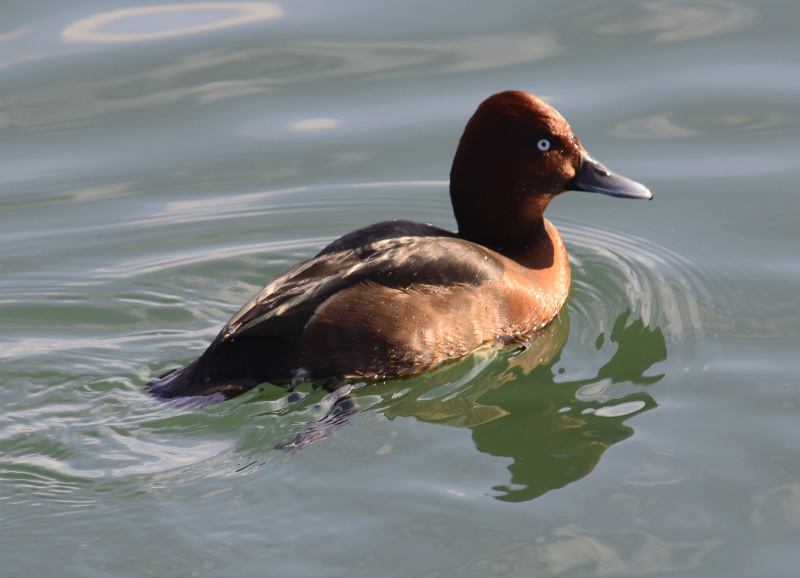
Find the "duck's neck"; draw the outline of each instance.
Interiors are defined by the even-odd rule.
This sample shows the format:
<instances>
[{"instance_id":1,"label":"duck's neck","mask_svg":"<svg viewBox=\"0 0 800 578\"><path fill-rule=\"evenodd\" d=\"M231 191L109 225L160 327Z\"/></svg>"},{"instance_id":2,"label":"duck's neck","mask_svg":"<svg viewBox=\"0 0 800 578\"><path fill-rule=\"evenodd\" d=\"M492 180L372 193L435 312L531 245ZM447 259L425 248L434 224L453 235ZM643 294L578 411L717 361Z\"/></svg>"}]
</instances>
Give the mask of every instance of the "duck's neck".
<instances>
[{"instance_id":1,"label":"duck's neck","mask_svg":"<svg viewBox=\"0 0 800 578\"><path fill-rule=\"evenodd\" d=\"M476 234L468 229L460 228L459 233L460 237L491 249L512 260L530 269L549 269L557 261L556 254L563 245L556 229L546 219L542 218L537 226L526 228L524 235L518 233L514 236L500 235L491 236Z\"/></svg>"}]
</instances>

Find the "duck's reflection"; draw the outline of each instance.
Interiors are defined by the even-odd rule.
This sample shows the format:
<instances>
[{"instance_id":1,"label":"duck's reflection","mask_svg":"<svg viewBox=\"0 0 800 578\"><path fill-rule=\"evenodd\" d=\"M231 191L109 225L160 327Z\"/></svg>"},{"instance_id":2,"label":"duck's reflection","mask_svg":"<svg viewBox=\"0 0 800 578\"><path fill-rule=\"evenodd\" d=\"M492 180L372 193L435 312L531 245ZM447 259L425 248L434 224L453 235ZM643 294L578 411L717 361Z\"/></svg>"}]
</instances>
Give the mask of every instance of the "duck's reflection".
<instances>
[{"instance_id":1,"label":"duck's reflection","mask_svg":"<svg viewBox=\"0 0 800 578\"><path fill-rule=\"evenodd\" d=\"M508 501L526 501L582 478L592 471L608 447L633 435L633 429L623 423L628 417L657 406L653 398L638 387L659 381L664 375L644 375L651 366L667 357L666 343L660 328L646 328L641 320L628 321L632 313L628 311L618 317L609 335L598 337L598 344L607 338L618 346L615 353L591 378L570 381L558 379L569 373L568 369L555 370L568 332L568 321L564 315L525 351L504 357L491 350L475 354L470 360L448 365L415 379L393 381L381 386L382 400L370 408L390 418L406 416L433 423L470 428L478 450L492 455L512 458L510 483L495 487L498 499ZM340 391L327 418L306 428L292 441L280 446L286 450L298 449L329 434L347 420L358 408L346 389Z\"/></svg>"},{"instance_id":2,"label":"duck's reflection","mask_svg":"<svg viewBox=\"0 0 800 578\"><path fill-rule=\"evenodd\" d=\"M410 394L386 403L382 410L387 417L410 416L423 420L471 428L477 449L488 454L512 458L510 483L495 487L498 499L509 501L526 501L579 479L592 471L608 447L631 436L634 430L623 423L627 418L657 405L650 395L639 390L611 399L606 393L616 384L646 385L660 380L664 375L645 376L645 372L654 364L666 359L666 345L661 329L648 329L640 319L628 324L629 310L618 318L609 337L617 346L616 352L594 377L572 381L560 380L554 368L567 335L567 321L563 317L528 350L507 359L507 364L493 362L463 395L450 395L431 402Z\"/></svg>"}]
</instances>

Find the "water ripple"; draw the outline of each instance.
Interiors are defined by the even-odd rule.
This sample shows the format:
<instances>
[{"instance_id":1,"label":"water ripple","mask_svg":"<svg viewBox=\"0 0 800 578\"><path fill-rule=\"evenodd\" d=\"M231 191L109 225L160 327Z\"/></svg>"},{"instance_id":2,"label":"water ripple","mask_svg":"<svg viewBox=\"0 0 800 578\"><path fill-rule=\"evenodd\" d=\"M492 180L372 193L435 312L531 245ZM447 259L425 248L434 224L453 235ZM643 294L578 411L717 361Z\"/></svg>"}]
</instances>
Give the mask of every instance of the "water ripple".
<instances>
[{"instance_id":1,"label":"water ripple","mask_svg":"<svg viewBox=\"0 0 800 578\"><path fill-rule=\"evenodd\" d=\"M179 4L159 6L146 6L123 9L93 15L72 24L62 31L62 39L66 42L117 43L161 40L191 34L204 33L279 18L285 14L277 4L264 2L238 2L222 3L205 3ZM164 22L171 20L177 24L171 27L165 27ZM106 30L114 25L122 31Z\"/></svg>"},{"instance_id":2,"label":"water ripple","mask_svg":"<svg viewBox=\"0 0 800 578\"><path fill-rule=\"evenodd\" d=\"M154 356L173 362L202 348L224 317L221 307L208 315L209 288L194 306L201 323L188 323L181 317L178 330L159 319L127 330L126 335L89 339L86 334L24 342L6 359L26 372L20 348L32 350L37 358L57 352L72 376L64 382L63 369L45 373L39 382L18 385L16 403L8 404L6 419L0 423L0 444L6 469L3 480L12 482L26 503L76 499L75 508L91 505L96 498L80 488L121 488L123 492L161 491L204 476L252 471L250 464L263 464L281 458L268 449L291 436L298 422L320 419L319 394L300 396L300 403L291 402L282 389L266 387L236 402L209 409L181 408L152 402L142 388ZM585 340L601 349L603 337L621 322L636 325L642 336L626 339L626 345L645 343L645 337L658 328L675 341L707 330L712 291L702 271L707 265L669 248L652 233L648 238L587 227L568 220L558 224L570 252L574 282L565 317L570 322L553 326L552 351L545 357L553 357L568 333L582 344L568 355L586 355ZM94 277L112 285L119 279L139 278L133 290L126 281L124 306L145 308L145 317L164 309L186 309L186 301L156 294L146 276L191 263L202 263L247 255L294 251L309 255L328 238L307 235L288 241L283 231L273 232L275 239L252 244L247 233L222 246L218 240L196 248L197 236L229 228L229 221L260 223L264 215L293 212L302 223L332 203L343 203L348 214L369 199L371 216L377 203L392 205L389 214L402 214L411 197L419 196L423 212L429 212L430 190L445 187L442 182L420 182L352 184L303 189L303 196L272 191L185 203L168 203L144 216L132 215L114 242L125 243L128 235L157 239L163 232L190 231L183 248L166 249L157 240L146 252L139 247L134 258L94 268ZM498 362L494 356L449 368L411 383L415 394L381 399L379 412L387 415L408 413L420 419L485 429L514 412L517 392L530 395L523 382L495 394L495 387L517 378L519 358ZM658 377L644 374L632 377L624 371L608 376L590 362L572 363L564 356L558 364L569 372L552 377L548 396L559 392L563 399L542 413L555 422L579 423L589 431L614 418L619 437L630 435L621 421L656 404L638 389ZM218 268L204 272L200 282L218 287ZM390 187L404 188L404 195L377 195L376 191ZM248 265L232 264L231 278L241 278ZM106 307L119 308L120 287ZM491 450L507 456L507 445ZM238 305L233 295L225 295L225 301ZM465 370L463 380L451 372ZM445 205L436 198L436 211Z\"/></svg>"},{"instance_id":3,"label":"water ripple","mask_svg":"<svg viewBox=\"0 0 800 578\"><path fill-rule=\"evenodd\" d=\"M705 325L713 316L713 302L709 271L711 264L704 264L694 255L691 259L651 237L646 238L633 234L620 234L590 227L568 224L558 226L569 248L573 279L573 286L569 306L570 310L589 320L606 319L609 323L615 314L629 306L635 318L641 318L646 326L659 327L673 340L681 340L691 335L701 335L705 330Z\"/></svg>"},{"instance_id":4,"label":"water ripple","mask_svg":"<svg viewBox=\"0 0 800 578\"><path fill-rule=\"evenodd\" d=\"M701 3L652 1L641 3L637 6L620 5L597 7L582 16L583 25L596 34L614 36L637 34L648 34L655 43L683 42L698 38L729 33L754 24L758 19L756 11L745 5L736 2L718 1Z\"/></svg>"}]
</instances>

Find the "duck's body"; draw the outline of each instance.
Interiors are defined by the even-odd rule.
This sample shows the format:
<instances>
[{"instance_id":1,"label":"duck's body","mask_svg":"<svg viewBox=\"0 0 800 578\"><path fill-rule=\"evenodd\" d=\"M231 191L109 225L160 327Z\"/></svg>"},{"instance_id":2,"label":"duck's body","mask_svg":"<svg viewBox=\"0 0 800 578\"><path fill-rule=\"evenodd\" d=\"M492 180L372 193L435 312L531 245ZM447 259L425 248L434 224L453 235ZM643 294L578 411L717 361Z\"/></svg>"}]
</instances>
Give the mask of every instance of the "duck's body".
<instances>
[{"instance_id":1,"label":"duck's body","mask_svg":"<svg viewBox=\"0 0 800 578\"><path fill-rule=\"evenodd\" d=\"M551 198L567 189L588 190L619 196L651 198L645 187L609 172L586 154L568 124L555 110L529 94L505 91L487 99L470 120L458 149L451 174L451 197L459 227L458 233L407 221L384 222L357 230L335 241L313 257L283 271L232 318L198 360L148 384L154 395L166 399L200 396L233 397L263 382L279 382L298 378L392 377L416 373L469 353L488 343L527 342L556 316L569 294L570 274L567 254L557 230L542 215Z\"/></svg>"}]
</instances>

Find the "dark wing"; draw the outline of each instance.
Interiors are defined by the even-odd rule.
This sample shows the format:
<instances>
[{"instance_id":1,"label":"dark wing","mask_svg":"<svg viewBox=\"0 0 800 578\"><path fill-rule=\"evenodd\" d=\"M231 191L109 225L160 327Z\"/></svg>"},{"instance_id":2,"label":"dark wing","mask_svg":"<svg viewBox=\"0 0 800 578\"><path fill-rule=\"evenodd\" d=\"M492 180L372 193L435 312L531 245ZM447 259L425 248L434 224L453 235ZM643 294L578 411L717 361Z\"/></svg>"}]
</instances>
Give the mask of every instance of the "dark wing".
<instances>
[{"instance_id":1,"label":"dark wing","mask_svg":"<svg viewBox=\"0 0 800 578\"><path fill-rule=\"evenodd\" d=\"M346 250L354 250L379 241L395 238L406 237L456 237L455 233L427 224L401 220L393 220L378 223L353 231L332 242L318 253L317 257L330 253Z\"/></svg>"},{"instance_id":2,"label":"dark wing","mask_svg":"<svg viewBox=\"0 0 800 578\"><path fill-rule=\"evenodd\" d=\"M314 257L294 265L280 274L248 302L224 327L218 339L222 340L242 336L299 338L306 324L317 308L334 294L360 283L369 282L387 287L404 289L418 285L445 287L483 284L493 279L502 279L505 270L494 253L480 246L454 237L452 233L431 226L402 222L388 222L359 230L335 241ZM396 237L397 231L411 235Z\"/></svg>"}]
</instances>

